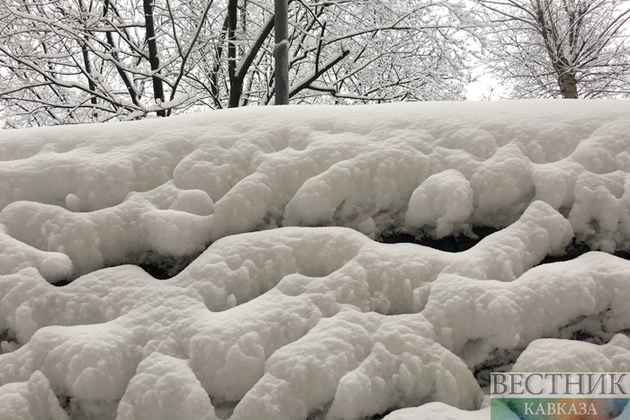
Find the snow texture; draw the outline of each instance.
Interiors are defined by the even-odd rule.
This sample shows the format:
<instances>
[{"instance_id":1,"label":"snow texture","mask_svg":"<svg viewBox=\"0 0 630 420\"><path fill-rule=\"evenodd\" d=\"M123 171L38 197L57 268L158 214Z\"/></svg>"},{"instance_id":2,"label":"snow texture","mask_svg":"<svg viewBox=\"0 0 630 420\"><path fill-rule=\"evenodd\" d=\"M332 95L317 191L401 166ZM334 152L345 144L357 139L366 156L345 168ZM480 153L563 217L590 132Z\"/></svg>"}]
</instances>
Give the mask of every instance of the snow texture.
<instances>
[{"instance_id":1,"label":"snow texture","mask_svg":"<svg viewBox=\"0 0 630 420\"><path fill-rule=\"evenodd\" d=\"M484 395L482 373L495 366L522 371L630 371L630 262L609 253L630 250L630 103L610 101L523 101L519 102L402 104L358 107L283 107L228 110L140 122L6 131L0 132L0 405L3 419L108 419L359 420L388 413L384 419L489 419L489 398ZM464 252L450 253L414 244L386 244L373 240L392 233L441 238L456 234L474 237L474 226L501 228ZM173 278L158 281L134 263L195 260ZM571 242L595 250L569 261L538 265L549 255L560 255ZM591 342L568 341L576 336L591 337ZM61 288L50 284L74 280Z\"/></svg>"},{"instance_id":2,"label":"snow texture","mask_svg":"<svg viewBox=\"0 0 630 420\"><path fill-rule=\"evenodd\" d=\"M514 102L402 104L374 107L291 107L275 110L253 108L191 115L158 121L4 131L0 136L0 220L7 235L38 250L64 253L71 259L75 276L128 261L147 252L177 258L200 253L207 245L227 235L283 226L309 226L332 225L354 228L373 238L393 231L442 236L469 232L471 225L486 224L501 228L513 223L533 200L541 200L567 215L579 241L606 252L630 249L630 137L630 104L621 101L562 103L551 101L518 101ZM28 258L39 265L57 258L47 277L54 281L69 268L55 255Z\"/></svg>"}]
</instances>

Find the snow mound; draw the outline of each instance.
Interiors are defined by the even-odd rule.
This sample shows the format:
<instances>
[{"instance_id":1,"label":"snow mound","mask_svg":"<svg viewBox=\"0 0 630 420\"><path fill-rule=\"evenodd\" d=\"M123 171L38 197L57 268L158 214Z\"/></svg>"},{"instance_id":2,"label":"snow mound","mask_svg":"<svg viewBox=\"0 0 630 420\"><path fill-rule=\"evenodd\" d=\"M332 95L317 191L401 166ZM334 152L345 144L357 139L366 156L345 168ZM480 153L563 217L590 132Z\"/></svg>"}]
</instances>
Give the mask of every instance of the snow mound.
<instances>
[{"instance_id":1,"label":"snow mound","mask_svg":"<svg viewBox=\"0 0 630 420\"><path fill-rule=\"evenodd\" d=\"M558 336L562 328L581 320L580 327L583 334L598 336L605 330L609 335L601 338L609 340L614 333L626 330L630 324L629 290L627 284L630 267L629 261L603 253L591 252L571 261L538 266L526 272L516 280L508 283L501 283L494 281L479 282L459 275L443 275L432 284L431 295L422 313L438 331L438 341L458 354L472 367L485 363L496 349L524 348L535 339L542 337Z\"/></svg>"},{"instance_id":2,"label":"snow mound","mask_svg":"<svg viewBox=\"0 0 630 420\"><path fill-rule=\"evenodd\" d=\"M486 407L475 411L467 411L456 408L440 402L433 402L425 404L419 407L408 408L397 410L384 417L383 420L411 420L428 419L451 420L486 420L490 419L490 414L489 397L487 399ZM505 413L501 413L496 417L502 420L519 420L517 416L506 408Z\"/></svg>"},{"instance_id":3,"label":"snow mound","mask_svg":"<svg viewBox=\"0 0 630 420\"><path fill-rule=\"evenodd\" d=\"M185 361L157 353L153 353L141 362L137 369L136 374L131 380L123 397L119 404L116 419L121 420L217 420L213 407L208 396L195 376Z\"/></svg>"},{"instance_id":4,"label":"snow mound","mask_svg":"<svg viewBox=\"0 0 630 420\"><path fill-rule=\"evenodd\" d=\"M0 132L0 406L8 418L65 419L307 420L357 420L381 418L489 419L489 398L483 394L484 375L494 367L528 370L630 370L630 262L604 252L592 251L570 261L539 265L547 256L561 254L573 240L601 251L630 250L630 104L623 102L529 101L493 103L402 104L373 107L286 107L232 110L133 123ZM452 234L472 235L478 225L503 228L464 252L450 253L410 243L386 244L373 240L391 232L441 238ZM160 282L136 265L148 258L182 260L195 259L173 278ZM62 288L50 284L74 279ZM591 343L566 340L586 337Z\"/></svg>"},{"instance_id":5,"label":"snow mound","mask_svg":"<svg viewBox=\"0 0 630 420\"><path fill-rule=\"evenodd\" d=\"M513 367L514 371L525 372L530 371L545 372L630 372L630 339L625 335L617 334L605 345L597 345L585 342L573 341L568 343L564 340L548 339L534 340L519 357Z\"/></svg>"},{"instance_id":6,"label":"snow mound","mask_svg":"<svg viewBox=\"0 0 630 420\"><path fill-rule=\"evenodd\" d=\"M93 271L108 265L118 264L138 255L151 251L164 256L178 257L201 252L205 247L210 229L209 215L212 211L212 201L203 191L195 190L181 191L174 187L171 181L146 193L129 193L124 202L114 207L85 213L76 213L59 206L23 201L14 202L4 208L0 216L0 223L4 223L9 234L19 238L23 248L32 247L52 253L61 253L68 256L80 274ZM47 276L52 281L60 275L53 272Z\"/></svg>"},{"instance_id":7,"label":"snow mound","mask_svg":"<svg viewBox=\"0 0 630 420\"><path fill-rule=\"evenodd\" d=\"M233 419L287 419L304 418L318 411L327 413L327 419L357 419L381 413L392 407L420 404L424 401L436 400L471 409L479 405L483 395L470 371L457 357L432 340L425 338L422 324L415 326L412 318L390 318L371 313L361 313L353 311L342 311L331 318L322 320L302 338L280 349L267 360L264 374L235 408Z\"/></svg>"},{"instance_id":8,"label":"snow mound","mask_svg":"<svg viewBox=\"0 0 630 420\"><path fill-rule=\"evenodd\" d=\"M439 239L452 233L456 224L461 224L470 218L474 210L473 203L474 194L469 181L457 170L449 169L429 177L418 187L414 191L411 196L405 218L405 226L421 228L426 225L436 226L436 235Z\"/></svg>"},{"instance_id":9,"label":"snow mound","mask_svg":"<svg viewBox=\"0 0 630 420\"><path fill-rule=\"evenodd\" d=\"M517 220L531 202L540 199L568 216L578 241L607 252L630 249L630 104L620 101L519 101L494 103L428 103L357 107L298 107L241 109L182 116L163 120L108 124L106 131L100 125L5 131L0 136L0 221L7 235L41 251L66 253L73 263L73 277L110 265L137 261L148 254L176 258L200 253L210 243L228 235L282 226L343 226L353 228L373 238L393 232L442 237L454 234L472 235L471 226L484 225L502 228ZM65 266L44 274L53 281L68 270Z\"/></svg>"},{"instance_id":10,"label":"snow mound","mask_svg":"<svg viewBox=\"0 0 630 420\"><path fill-rule=\"evenodd\" d=\"M569 222L545 202L533 202L518 222L484 239L469 251L452 254L412 244L383 245L347 228L286 228L231 236L215 242L194 263L171 280L158 282L136 266L123 266L100 270L83 276L63 288L52 287L33 267L0 277L2 327L16 336L17 350L5 342L7 353L0 355L0 384L26 381L36 370L44 373L56 395L74 400L74 407L117 405L118 418L213 418L213 407L232 407L230 419L302 419L318 414L330 419L358 419L433 401L464 410L479 410L484 395L472 373L474 367L497 362L497 350L515 351L542 337L553 335L577 318L596 317L605 312L605 330L615 332L630 329L630 291L626 286L630 262L607 254L592 252L570 264L558 263L534 267L547 253L560 249L573 237ZM571 305L557 305L557 295L570 299ZM169 401L168 407L158 411L155 401ZM592 332L602 330L601 324L591 323Z\"/></svg>"},{"instance_id":11,"label":"snow mound","mask_svg":"<svg viewBox=\"0 0 630 420\"><path fill-rule=\"evenodd\" d=\"M3 257L0 261L0 275L15 273L27 267L34 267L47 279L52 282L70 278L74 270L72 262L67 255L59 252L46 252L23 243L6 234L5 229L0 224L0 253Z\"/></svg>"},{"instance_id":12,"label":"snow mound","mask_svg":"<svg viewBox=\"0 0 630 420\"><path fill-rule=\"evenodd\" d=\"M70 418L60 405L57 398L51 389L47 378L39 371L35 371L26 382L17 382L6 384L0 387L0 407L2 407L3 419L12 420L69 420Z\"/></svg>"}]
</instances>

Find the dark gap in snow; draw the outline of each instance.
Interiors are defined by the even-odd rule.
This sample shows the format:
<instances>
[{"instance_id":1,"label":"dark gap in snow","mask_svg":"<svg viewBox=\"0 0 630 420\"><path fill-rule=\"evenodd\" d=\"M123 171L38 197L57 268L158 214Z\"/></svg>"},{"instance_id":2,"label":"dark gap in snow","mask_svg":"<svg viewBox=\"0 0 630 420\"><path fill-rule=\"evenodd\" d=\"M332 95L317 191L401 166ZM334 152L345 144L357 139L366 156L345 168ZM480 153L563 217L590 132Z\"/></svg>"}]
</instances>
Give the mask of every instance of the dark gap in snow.
<instances>
[{"instance_id":1,"label":"dark gap in snow","mask_svg":"<svg viewBox=\"0 0 630 420\"><path fill-rule=\"evenodd\" d=\"M306 420L325 420L327 416L333 401L329 401L319 408L311 411L308 415Z\"/></svg>"},{"instance_id":2,"label":"dark gap in snow","mask_svg":"<svg viewBox=\"0 0 630 420\"><path fill-rule=\"evenodd\" d=\"M11 352L15 348L19 345L17 338L13 330L7 329L0 332L0 343L3 343L0 348L0 354Z\"/></svg>"},{"instance_id":3,"label":"dark gap in snow","mask_svg":"<svg viewBox=\"0 0 630 420\"><path fill-rule=\"evenodd\" d=\"M56 395L56 396L59 401L61 407L69 414L68 412L70 409L71 402L72 398L72 396L68 395Z\"/></svg>"},{"instance_id":4,"label":"dark gap in snow","mask_svg":"<svg viewBox=\"0 0 630 420\"><path fill-rule=\"evenodd\" d=\"M511 370L512 366L525 348L507 349L501 349L497 348L492 351L484 362L476 366L471 370L478 383L481 388L485 388L490 386L490 376L492 372L506 372Z\"/></svg>"},{"instance_id":5,"label":"dark gap in snow","mask_svg":"<svg viewBox=\"0 0 630 420\"><path fill-rule=\"evenodd\" d=\"M329 410L332 405L333 401L330 401L318 409L316 409L309 413L306 420L326 420ZM382 419L392 412L396 410L405 407L394 407L386 410L385 412L373 415L374 416L361 417L361 420L380 420Z\"/></svg>"},{"instance_id":6,"label":"dark gap in snow","mask_svg":"<svg viewBox=\"0 0 630 420\"><path fill-rule=\"evenodd\" d=\"M439 239L432 238L426 235L422 237L406 233L388 233L378 238L377 241L390 244L397 243L412 243L436 249L447 252L461 252L471 248L484 238L500 230L492 227L482 226L473 227L473 232L478 238L473 238L463 235L452 235Z\"/></svg>"},{"instance_id":7,"label":"dark gap in snow","mask_svg":"<svg viewBox=\"0 0 630 420\"><path fill-rule=\"evenodd\" d=\"M170 279L181 272L197 258L202 252L197 253L177 258L172 256L166 256L158 254L152 251L148 251L138 255L130 257L125 261L119 264L111 265L103 268L106 268L123 265L135 265L141 268L151 276L158 280ZM54 286L60 287L65 286L73 282L77 278L73 278L63 279L53 283Z\"/></svg>"},{"instance_id":8,"label":"dark gap in snow","mask_svg":"<svg viewBox=\"0 0 630 420\"><path fill-rule=\"evenodd\" d=\"M610 308L600 313L594 315L586 316L582 315L570 321L564 326L558 329L556 333L541 337L541 339L548 338L587 342L592 344L601 345L607 344L615 335L620 333L630 337L630 330L612 331L607 331L606 322L609 316ZM476 366L472 370L473 374L481 388L490 387L490 376L491 372L499 372L510 371L513 365L524 350L525 352L525 346L513 349L502 349L496 348L490 353L484 362Z\"/></svg>"},{"instance_id":9,"label":"dark gap in snow","mask_svg":"<svg viewBox=\"0 0 630 420\"><path fill-rule=\"evenodd\" d=\"M91 401L79 398L69 397L60 397L66 400L64 403L60 398L60 404L71 420L115 420L117 416L117 410L120 400L116 399L111 401L99 400Z\"/></svg>"},{"instance_id":10,"label":"dark gap in snow","mask_svg":"<svg viewBox=\"0 0 630 420\"><path fill-rule=\"evenodd\" d=\"M63 279L52 283L53 286L62 287L67 285L71 283L76 279L74 278L70 278L72 279Z\"/></svg>"},{"instance_id":11,"label":"dark gap in snow","mask_svg":"<svg viewBox=\"0 0 630 420\"><path fill-rule=\"evenodd\" d=\"M539 264L567 261L574 259L588 252L594 251L587 244L583 242L579 242L574 238L571 242L565 249L563 253L559 255L549 255ZM630 251L623 251L616 251L611 254L630 261Z\"/></svg>"},{"instance_id":12,"label":"dark gap in snow","mask_svg":"<svg viewBox=\"0 0 630 420\"><path fill-rule=\"evenodd\" d=\"M209 395L212 404L214 408L215 414L218 419L223 420L229 419L232 415L235 408L239 401L218 402L213 397Z\"/></svg>"},{"instance_id":13,"label":"dark gap in snow","mask_svg":"<svg viewBox=\"0 0 630 420\"><path fill-rule=\"evenodd\" d=\"M162 280L172 278L183 270L204 251L183 256L178 258L171 256L166 256L158 254L152 251L147 251L129 260L127 264L132 264L137 265L153 277Z\"/></svg>"},{"instance_id":14,"label":"dark gap in snow","mask_svg":"<svg viewBox=\"0 0 630 420\"><path fill-rule=\"evenodd\" d=\"M407 408L409 408L405 406L399 406L395 407L392 407L388 409L382 413L378 414L369 417L365 417L361 420L380 420L384 418L388 415L397 410ZM427 403L430 401L426 401L417 405L419 406L425 403ZM425 420L423 419L417 419L420 420Z\"/></svg>"},{"instance_id":15,"label":"dark gap in snow","mask_svg":"<svg viewBox=\"0 0 630 420\"><path fill-rule=\"evenodd\" d=\"M500 230L492 227L482 226L473 227L473 232L478 238L473 238L463 235L452 235L439 239L433 238L427 235L423 236L417 236L407 233L394 232L388 233L376 239L378 242L390 244L401 243L412 243L452 253L465 251L473 247L483 239L488 236ZM553 255L549 255L542 260L539 264L544 264L571 260L593 250L584 242L579 242L574 238L566 248L562 254ZM611 254L630 261L630 251L623 251L619 250Z\"/></svg>"},{"instance_id":16,"label":"dark gap in snow","mask_svg":"<svg viewBox=\"0 0 630 420\"><path fill-rule=\"evenodd\" d=\"M130 259L127 263L139 266L154 278L162 280L171 278L178 274L191 264L206 248L203 250L194 254L190 254L180 257L166 256L158 254L152 251L148 251Z\"/></svg>"},{"instance_id":17,"label":"dark gap in snow","mask_svg":"<svg viewBox=\"0 0 630 420\"><path fill-rule=\"evenodd\" d=\"M611 317L610 308L598 314L587 316L580 316L572 320L564 326L560 328L555 338L588 342L593 344L602 345L608 343L616 333L621 333L630 336L630 330L614 331L608 331L607 326L607 320Z\"/></svg>"}]
</instances>

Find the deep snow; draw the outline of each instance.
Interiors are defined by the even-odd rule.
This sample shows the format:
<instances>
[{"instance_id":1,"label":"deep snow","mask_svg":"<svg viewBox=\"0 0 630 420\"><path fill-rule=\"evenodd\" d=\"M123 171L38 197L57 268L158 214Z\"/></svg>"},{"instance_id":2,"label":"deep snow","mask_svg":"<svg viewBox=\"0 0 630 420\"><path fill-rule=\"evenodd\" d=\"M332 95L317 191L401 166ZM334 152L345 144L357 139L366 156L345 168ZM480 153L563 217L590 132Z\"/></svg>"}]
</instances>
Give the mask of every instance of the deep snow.
<instances>
[{"instance_id":1,"label":"deep snow","mask_svg":"<svg viewBox=\"0 0 630 420\"><path fill-rule=\"evenodd\" d=\"M630 262L609 253L630 250L630 103L623 101L549 101L431 103L344 107L295 106L227 110L141 122L4 131L0 135L0 408L8 419L243 419L362 419L390 412L384 419L490 419L487 381L489 370L548 371L630 371ZM473 236L476 225L502 228L465 252L449 253L413 244L387 244L373 241L391 233L442 238L451 235ZM171 279L159 281L134 264L171 262L181 267L194 261ZM594 250L567 262L538 265L546 256L562 254L570 243ZM49 284L74 280L61 288Z\"/></svg>"}]
</instances>

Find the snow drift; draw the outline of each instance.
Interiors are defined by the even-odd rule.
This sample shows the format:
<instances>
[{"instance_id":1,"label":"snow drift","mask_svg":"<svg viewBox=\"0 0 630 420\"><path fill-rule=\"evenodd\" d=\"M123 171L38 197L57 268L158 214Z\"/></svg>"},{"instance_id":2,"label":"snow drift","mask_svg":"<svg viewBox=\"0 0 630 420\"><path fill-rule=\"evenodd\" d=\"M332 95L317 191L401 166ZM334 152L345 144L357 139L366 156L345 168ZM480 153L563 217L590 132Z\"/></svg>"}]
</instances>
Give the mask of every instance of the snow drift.
<instances>
[{"instance_id":1,"label":"snow drift","mask_svg":"<svg viewBox=\"0 0 630 420\"><path fill-rule=\"evenodd\" d=\"M116 419L363 419L388 413L386 419L428 418L489 419L488 399L483 392L491 369L550 370L629 370L630 262L608 253L630 249L630 103L615 101L526 101L486 103L433 103L354 107L287 107L240 109L129 123L5 131L0 133L0 400L9 418L58 419L109 418ZM439 238L451 235L474 236L474 226L501 228L465 252L449 253L413 244L384 244L373 240L392 233ZM160 282L133 263L169 260L186 266L178 275ZM571 242L594 249L572 261L538 265L548 255L561 254ZM58 288L50 283L72 281ZM563 362L566 351L576 356ZM581 337L591 342L567 341Z\"/></svg>"}]
</instances>

